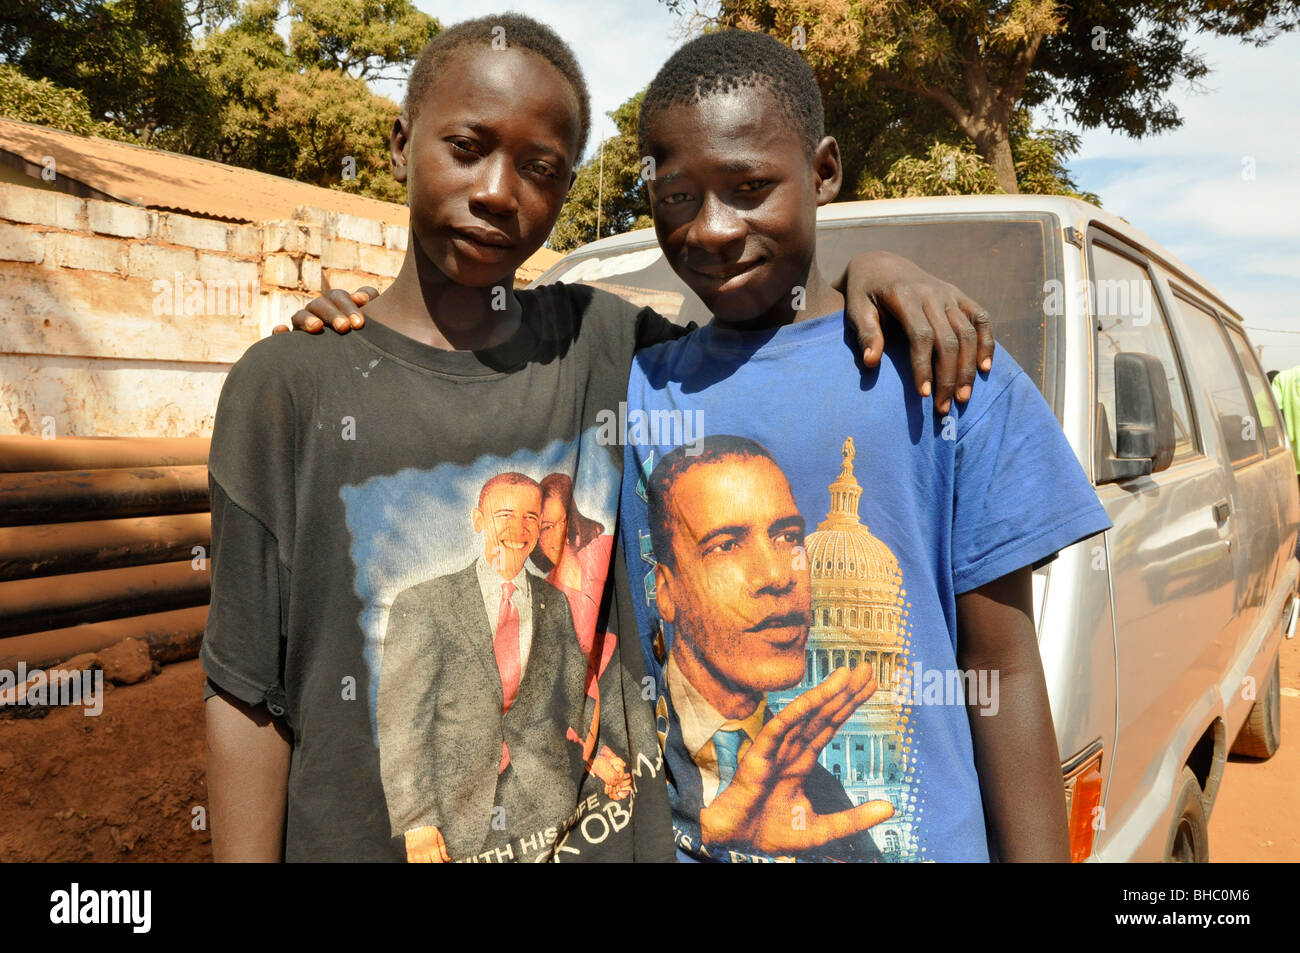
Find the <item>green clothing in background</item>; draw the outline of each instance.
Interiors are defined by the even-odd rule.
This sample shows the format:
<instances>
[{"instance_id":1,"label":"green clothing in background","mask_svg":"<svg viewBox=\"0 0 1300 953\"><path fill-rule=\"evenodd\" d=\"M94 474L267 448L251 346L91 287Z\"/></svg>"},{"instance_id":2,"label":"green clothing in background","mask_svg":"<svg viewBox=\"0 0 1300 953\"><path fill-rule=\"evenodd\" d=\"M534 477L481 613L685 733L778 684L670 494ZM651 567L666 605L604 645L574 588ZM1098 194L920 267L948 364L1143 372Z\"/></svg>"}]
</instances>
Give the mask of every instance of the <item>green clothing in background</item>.
<instances>
[{"instance_id":1,"label":"green clothing in background","mask_svg":"<svg viewBox=\"0 0 1300 953\"><path fill-rule=\"evenodd\" d=\"M1297 474L1300 474L1300 365L1276 374L1271 386L1284 419L1284 427L1290 439L1293 456Z\"/></svg>"}]
</instances>

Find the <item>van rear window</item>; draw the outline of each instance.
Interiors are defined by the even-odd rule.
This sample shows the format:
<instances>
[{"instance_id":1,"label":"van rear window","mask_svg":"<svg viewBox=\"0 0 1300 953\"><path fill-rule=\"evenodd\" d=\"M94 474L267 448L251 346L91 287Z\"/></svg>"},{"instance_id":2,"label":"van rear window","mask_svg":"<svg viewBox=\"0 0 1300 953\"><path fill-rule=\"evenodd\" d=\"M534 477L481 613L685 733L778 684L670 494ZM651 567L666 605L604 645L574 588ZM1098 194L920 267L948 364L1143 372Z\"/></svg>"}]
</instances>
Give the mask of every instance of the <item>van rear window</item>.
<instances>
[{"instance_id":1,"label":"van rear window","mask_svg":"<svg viewBox=\"0 0 1300 953\"><path fill-rule=\"evenodd\" d=\"M1054 253L1056 239L1055 216L987 216L911 217L824 222L819 225L819 263L828 280L839 281L850 258L866 250L887 250L906 257L936 276L956 285L990 311L998 344L1007 350L1040 389L1044 392L1049 339L1047 307L1052 282L1061 280L1058 258ZM677 323L708 323L710 316L702 304L671 270L655 244L614 252L575 255L546 277L544 281L584 282L620 295L640 306L650 306ZM1049 404L1055 404L1054 396L1045 392Z\"/></svg>"}]
</instances>

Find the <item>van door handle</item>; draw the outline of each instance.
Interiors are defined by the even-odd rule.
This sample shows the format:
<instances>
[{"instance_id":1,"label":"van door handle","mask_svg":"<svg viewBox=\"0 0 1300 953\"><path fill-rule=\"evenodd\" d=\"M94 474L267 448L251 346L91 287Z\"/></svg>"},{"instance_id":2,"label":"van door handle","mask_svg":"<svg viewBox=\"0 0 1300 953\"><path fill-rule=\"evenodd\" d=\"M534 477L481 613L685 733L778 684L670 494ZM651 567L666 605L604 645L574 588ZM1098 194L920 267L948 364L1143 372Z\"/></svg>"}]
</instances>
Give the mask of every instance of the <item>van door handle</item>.
<instances>
[{"instance_id":1,"label":"van door handle","mask_svg":"<svg viewBox=\"0 0 1300 953\"><path fill-rule=\"evenodd\" d=\"M1226 500L1222 500L1213 505L1213 510L1214 518L1217 524L1222 525L1228 518L1230 514L1230 503Z\"/></svg>"}]
</instances>

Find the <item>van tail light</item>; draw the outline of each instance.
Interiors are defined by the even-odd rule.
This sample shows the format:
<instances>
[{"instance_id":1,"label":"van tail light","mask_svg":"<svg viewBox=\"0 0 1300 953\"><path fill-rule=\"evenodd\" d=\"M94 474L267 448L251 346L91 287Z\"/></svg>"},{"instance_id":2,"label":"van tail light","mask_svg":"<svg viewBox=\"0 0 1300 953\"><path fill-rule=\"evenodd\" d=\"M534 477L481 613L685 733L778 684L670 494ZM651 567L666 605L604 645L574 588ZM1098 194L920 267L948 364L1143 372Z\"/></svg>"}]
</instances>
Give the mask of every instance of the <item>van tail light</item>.
<instances>
[{"instance_id":1,"label":"van tail light","mask_svg":"<svg viewBox=\"0 0 1300 953\"><path fill-rule=\"evenodd\" d=\"M1103 750L1099 741L1068 761L1063 767L1066 803L1071 849L1071 863L1083 862L1091 855L1096 832L1102 825L1101 805L1103 786L1102 762Z\"/></svg>"}]
</instances>

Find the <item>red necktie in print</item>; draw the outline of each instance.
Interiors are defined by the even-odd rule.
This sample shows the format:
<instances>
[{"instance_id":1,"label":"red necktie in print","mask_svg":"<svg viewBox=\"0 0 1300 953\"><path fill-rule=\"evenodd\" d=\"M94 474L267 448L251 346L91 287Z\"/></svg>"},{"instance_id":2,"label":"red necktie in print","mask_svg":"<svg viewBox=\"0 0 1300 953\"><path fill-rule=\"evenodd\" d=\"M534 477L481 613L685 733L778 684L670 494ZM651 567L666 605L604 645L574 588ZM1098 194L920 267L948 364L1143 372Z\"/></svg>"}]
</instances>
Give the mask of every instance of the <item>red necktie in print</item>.
<instances>
[{"instance_id":1,"label":"red necktie in print","mask_svg":"<svg viewBox=\"0 0 1300 953\"><path fill-rule=\"evenodd\" d=\"M503 714L508 711L516 699L521 677L521 666L519 636L519 612L510 599L516 587L507 581L502 587L494 645L494 651L503 689ZM510 761L508 748L503 740L502 757L499 772L504 772Z\"/></svg>"}]
</instances>

